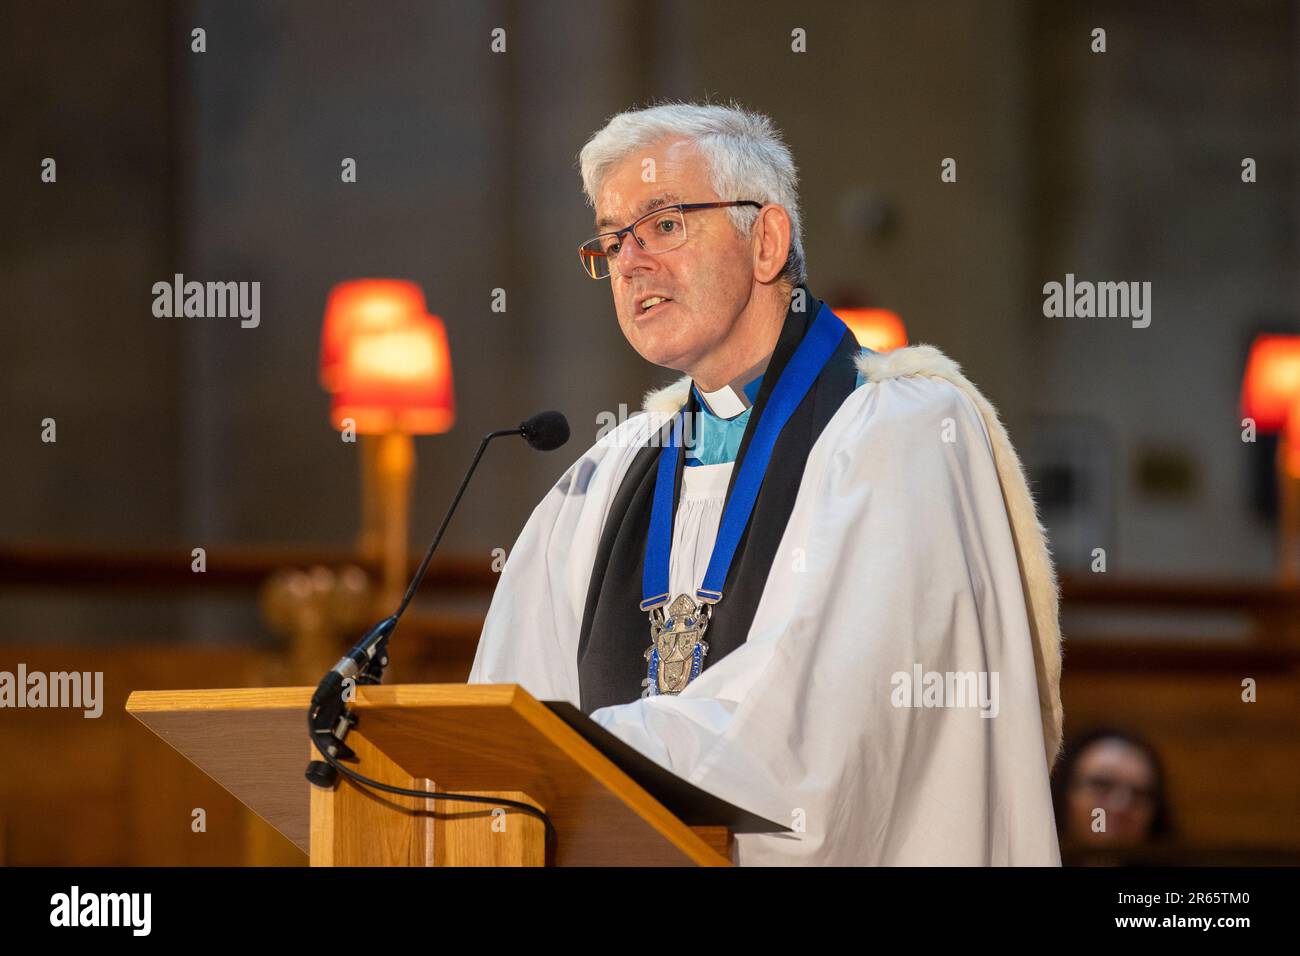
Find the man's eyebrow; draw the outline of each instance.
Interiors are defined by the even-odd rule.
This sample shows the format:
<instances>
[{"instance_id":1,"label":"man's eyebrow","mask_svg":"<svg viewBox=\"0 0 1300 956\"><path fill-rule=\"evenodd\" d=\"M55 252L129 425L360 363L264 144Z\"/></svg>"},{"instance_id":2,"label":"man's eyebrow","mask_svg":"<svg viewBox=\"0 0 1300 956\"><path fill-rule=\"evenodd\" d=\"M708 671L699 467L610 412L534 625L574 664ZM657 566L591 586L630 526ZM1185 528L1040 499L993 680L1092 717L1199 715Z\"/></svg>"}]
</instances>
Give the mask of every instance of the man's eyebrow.
<instances>
[{"instance_id":1,"label":"man's eyebrow","mask_svg":"<svg viewBox=\"0 0 1300 956\"><path fill-rule=\"evenodd\" d=\"M680 197L671 193L666 193L659 196L652 198L643 204L640 215L643 215L660 206L680 202ZM609 217L602 217L596 224L597 231L604 231L618 224Z\"/></svg>"}]
</instances>

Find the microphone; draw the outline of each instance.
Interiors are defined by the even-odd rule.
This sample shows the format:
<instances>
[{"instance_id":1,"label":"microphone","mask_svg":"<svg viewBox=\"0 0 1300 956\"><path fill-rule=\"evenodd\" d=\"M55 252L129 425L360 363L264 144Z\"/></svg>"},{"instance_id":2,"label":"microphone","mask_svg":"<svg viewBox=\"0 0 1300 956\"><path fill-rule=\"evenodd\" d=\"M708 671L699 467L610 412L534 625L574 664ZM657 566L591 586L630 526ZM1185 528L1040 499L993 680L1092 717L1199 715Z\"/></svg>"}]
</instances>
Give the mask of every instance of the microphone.
<instances>
[{"instance_id":1,"label":"microphone","mask_svg":"<svg viewBox=\"0 0 1300 956\"><path fill-rule=\"evenodd\" d=\"M533 448L543 451L549 451L559 447L566 443L570 436L570 431L565 415L553 410L540 413L521 424L520 431L524 438Z\"/></svg>"},{"instance_id":2,"label":"microphone","mask_svg":"<svg viewBox=\"0 0 1300 956\"><path fill-rule=\"evenodd\" d=\"M485 435L433 539L395 612L373 627L334 666L322 679L313 695L309 715L313 738L324 756L339 758L355 756L342 741L356 718L344 712L342 692L345 680L356 677L358 683L379 684L387 663L387 641L420 586L430 561L489 442L497 437L520 434L535 450L550 451L565 445L571 435L567 419L558 411L550 410L535 415L520 424L517 428L494 431ZM312 760L307 769L307 779L319 786L332 787L338 775L332 764Z\"/></svg>"}]
</instances>

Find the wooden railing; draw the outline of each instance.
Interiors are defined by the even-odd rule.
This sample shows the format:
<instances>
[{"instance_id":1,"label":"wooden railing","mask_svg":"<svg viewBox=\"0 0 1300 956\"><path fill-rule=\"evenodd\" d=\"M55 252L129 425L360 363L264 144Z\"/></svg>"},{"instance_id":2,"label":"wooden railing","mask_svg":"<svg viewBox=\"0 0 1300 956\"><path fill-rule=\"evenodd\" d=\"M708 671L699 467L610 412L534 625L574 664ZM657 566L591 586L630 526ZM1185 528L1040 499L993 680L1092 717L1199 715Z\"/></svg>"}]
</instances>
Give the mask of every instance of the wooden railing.
<instances>
[{"instance_id":1,"label":"wooden railing","mask_svg":"<svg viewBox=\"0 0 1300 956\"><path fill-rule=\"evenodd\" d=\"M206 549L206 571L200 575L191 570L191 546L122 548L90 545L0 544L0 588L19 587L177 589L218 587L254 591L272 574L285 567L356 565L376 577L380 570L378 560L357 555L353 550L312 547L221 547ZM424 591L442 590L473 593L491 593L497 578L486 559L472 560L461 557L434 557L424 581ZM409 568L413 574L420 556L412 556Z\"/></svg>"}]
</instances>

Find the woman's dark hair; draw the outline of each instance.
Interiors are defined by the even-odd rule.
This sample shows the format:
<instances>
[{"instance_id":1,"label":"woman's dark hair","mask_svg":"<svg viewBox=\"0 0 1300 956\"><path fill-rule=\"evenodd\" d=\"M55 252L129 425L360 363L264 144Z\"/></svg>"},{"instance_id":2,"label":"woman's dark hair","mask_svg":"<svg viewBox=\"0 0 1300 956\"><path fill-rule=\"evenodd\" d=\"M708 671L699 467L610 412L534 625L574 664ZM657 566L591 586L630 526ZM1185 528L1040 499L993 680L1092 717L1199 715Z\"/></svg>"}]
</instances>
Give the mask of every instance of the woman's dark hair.
<instances>
[{"instance_id":1,"label":"woman's dark hair","mask_svg":"<svg viewBox=\"0 0 1300 956\"><path fill-rule=\"evenodd\" d=\"M1093 744L1106 740L1117 740L1142 752L1153 769L1153 812L1149 835L1153 841L1167 839L1172 835L1173 827L1167 799L1164 769L1156 750L1149 742L1133 733L1111 727L1100 727L1068 740L1051 780L1051 789L1058 835L1063 836L1064 832L1068 793L1074 781L1076 767L1079 759Z\"/></svg>"}]
</instances>

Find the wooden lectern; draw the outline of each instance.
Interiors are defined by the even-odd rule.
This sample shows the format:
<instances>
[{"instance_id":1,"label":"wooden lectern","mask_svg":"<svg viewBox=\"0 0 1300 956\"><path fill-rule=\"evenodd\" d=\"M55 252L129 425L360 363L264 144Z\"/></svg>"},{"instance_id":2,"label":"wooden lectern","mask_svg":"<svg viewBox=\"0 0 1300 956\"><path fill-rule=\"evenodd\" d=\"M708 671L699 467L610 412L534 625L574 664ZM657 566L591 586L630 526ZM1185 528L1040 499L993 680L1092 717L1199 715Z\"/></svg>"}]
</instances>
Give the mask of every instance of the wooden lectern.
<instances>
[{"instance_id":1,"label":"wooden lectern","mask_svg":"<svg viewBox=\"0 0 1300 956\"><path fill-rule=\"evenodd\" d=\"M364 789L342 776L333 791L312 787L303 776L308 760L320 758L309 739L306 718L312 687L177 691L135 691L125 709L308 854L312 866L731 865L732 833L786 830L712 797L652 764L638 777L647 783L661 774L677 806L706 807L686 812L712 824L690 826L624 771L574 727L584 719L571 705L542 704L518 685L359 685L352 707L360 720L346 739L360 762L346 765L372 779L403 788L494 796L525 802L546 811L557 832L551 859L546 858L543 821L520 810L480 803L390 795ZM561 706L575 715L563 720Z\"/></svg>"}]
</instances>

